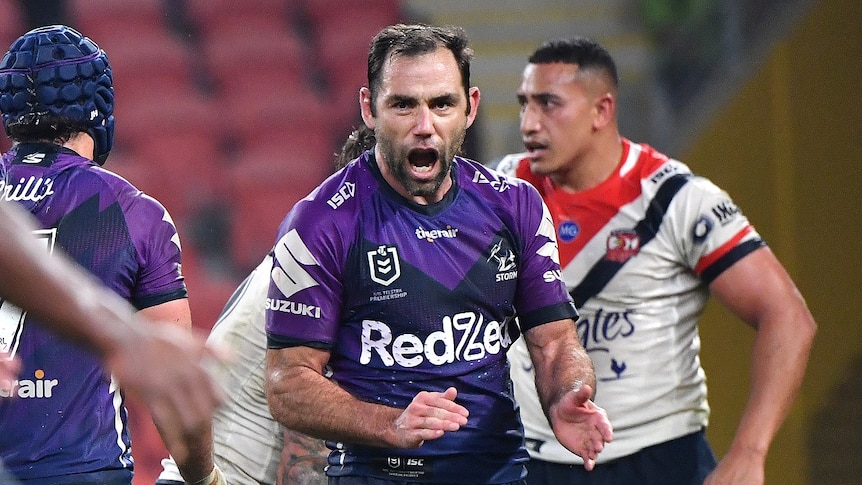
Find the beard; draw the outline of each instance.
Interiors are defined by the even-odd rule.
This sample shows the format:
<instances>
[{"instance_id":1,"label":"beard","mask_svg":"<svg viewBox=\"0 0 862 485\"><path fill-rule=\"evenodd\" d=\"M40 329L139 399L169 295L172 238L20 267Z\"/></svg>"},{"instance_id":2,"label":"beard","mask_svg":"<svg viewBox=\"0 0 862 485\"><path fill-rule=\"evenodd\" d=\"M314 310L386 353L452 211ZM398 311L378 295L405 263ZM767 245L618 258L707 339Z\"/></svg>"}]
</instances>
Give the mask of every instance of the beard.
<instances>
[{"instance_id":1,"label":"beard","mask_svg":"<svg viewBox=\"0 0 862 485\"><path fill-rule=\"evenodd\" d=\"M383 133L376 133L377 144L386 164L394 178L402 185L408 194L415 197L430 197L435 196L443 183L449 175L452 168L454 156L460 153L461 147L465 138L465 128L456 133L449 145L441 147L436 147L437 161L440 165L438 173L431 180L418 180L412 177L409 168L411 164L410 161L411 149L405 149L396 145L392 139Z\"/></svg>"}]
</instances>

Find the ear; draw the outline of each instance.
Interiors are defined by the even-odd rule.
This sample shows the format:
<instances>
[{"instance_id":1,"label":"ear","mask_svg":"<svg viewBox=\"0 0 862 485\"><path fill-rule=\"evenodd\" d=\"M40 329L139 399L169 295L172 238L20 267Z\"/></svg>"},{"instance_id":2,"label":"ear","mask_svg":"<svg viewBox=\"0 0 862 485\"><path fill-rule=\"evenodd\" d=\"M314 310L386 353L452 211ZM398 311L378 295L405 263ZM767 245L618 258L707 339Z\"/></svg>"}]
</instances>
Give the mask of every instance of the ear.
<instances>
[{"instance_id":1,"label":"ear","mask_svg":"<svg viewBox=\"0 0 862 485\"><path fill-rule=\"evenodd\" d=\"M612 123L615 118L615 112L616 102L614 94L610 92L605 92L597 98L595 105L596 115L593 124L594 129L599 130L604 128Z\"/></svg>"},{"instance_id":2,"label":"ear","mask_svg":"<svg viewBox=\"0 0 862 485\"><path fill-rule=\"evenodd\" d=\"M359 99L361 115L365 124L369 129L374 130L375 126L375 118L372 112L372 104L370 88L362 87L359 92Z\"/></svg>"},{"instance_id":3,"label":"ear","mask_svg":"<svg viewBox=\"0 0 862 485\"><path fill-rule=\"evenodd\" d=\"M470 127L476 119L478 109L480 101L480 92L478 87L471 87L468 91L469 98L468 101L470 105L470 111L467 118L467 127Z\"/></svg>"}]
</instances>

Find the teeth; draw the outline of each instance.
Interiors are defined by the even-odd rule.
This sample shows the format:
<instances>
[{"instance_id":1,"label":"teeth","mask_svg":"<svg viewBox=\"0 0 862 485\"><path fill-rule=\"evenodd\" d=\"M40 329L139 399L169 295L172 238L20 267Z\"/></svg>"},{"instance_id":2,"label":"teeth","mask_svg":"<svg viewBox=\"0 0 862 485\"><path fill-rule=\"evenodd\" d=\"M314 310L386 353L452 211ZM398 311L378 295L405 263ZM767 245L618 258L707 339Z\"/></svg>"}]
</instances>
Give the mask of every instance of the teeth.
<instances>
[{"instance_id":1,"label":"teeth","mask_svg":"<svg viewBox=\"0 0 862 485\"><path fill-rule=\"evenodd\" d=\"M429 172L432 170L432 166L414 166L414 171L419 172Z\"/></svg>"}]
</instances>

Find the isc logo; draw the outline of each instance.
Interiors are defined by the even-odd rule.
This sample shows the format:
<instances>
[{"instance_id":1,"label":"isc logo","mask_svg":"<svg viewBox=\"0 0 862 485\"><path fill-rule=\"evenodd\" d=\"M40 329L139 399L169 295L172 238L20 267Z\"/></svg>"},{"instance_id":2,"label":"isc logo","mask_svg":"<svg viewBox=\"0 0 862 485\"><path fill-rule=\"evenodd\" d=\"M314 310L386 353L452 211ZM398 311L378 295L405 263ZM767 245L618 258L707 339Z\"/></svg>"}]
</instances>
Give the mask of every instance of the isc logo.
<instances>
[{"instance_id":1,"label":"isc logo","mask_svg":"<svg viewBox=\"0 0 862 485\"><path fill-rule=\"evenodd\" d=\"M387 457L387 463L391 468L412 467L420 467L424 466L424 458L413 458L391 457Z\"/></svg>"},{"instance_id":2,"label":"isc logo","mask_svg":"<svg viewBox=\"0 0 862 485\"><path fill-rule=\"evenodd\" d=\"M342 186L338 190L327 202L328 205L334 209L336 209L349 199L355 195L355 183L347 182Z\"/></svg>"}]
</instances>

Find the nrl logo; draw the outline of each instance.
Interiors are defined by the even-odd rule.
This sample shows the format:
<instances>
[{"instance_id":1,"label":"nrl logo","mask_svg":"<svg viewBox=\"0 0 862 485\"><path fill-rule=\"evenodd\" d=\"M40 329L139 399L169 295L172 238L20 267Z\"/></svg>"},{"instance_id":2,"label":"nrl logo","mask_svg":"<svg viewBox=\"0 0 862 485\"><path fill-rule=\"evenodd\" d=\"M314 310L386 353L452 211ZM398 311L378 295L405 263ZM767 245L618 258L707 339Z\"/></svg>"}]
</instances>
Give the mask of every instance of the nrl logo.
<instances>
[{"instance_id":1,"label":"nrl logo","mask_svg":"<svg viewBox=\"0 0 862 485\"><path fill-rule=\"evenodd\" d=\"M388 286L399 278L401 273L399 259L396 247L389 247L382 245L375 250L367 252L371 279L375 282L385 286Z\"/></svg>"}]
</instances>

